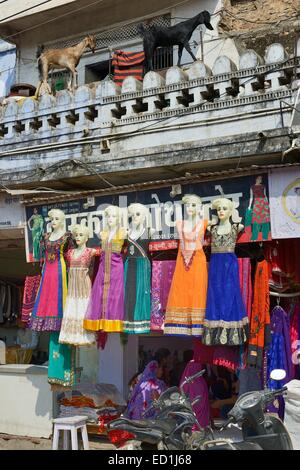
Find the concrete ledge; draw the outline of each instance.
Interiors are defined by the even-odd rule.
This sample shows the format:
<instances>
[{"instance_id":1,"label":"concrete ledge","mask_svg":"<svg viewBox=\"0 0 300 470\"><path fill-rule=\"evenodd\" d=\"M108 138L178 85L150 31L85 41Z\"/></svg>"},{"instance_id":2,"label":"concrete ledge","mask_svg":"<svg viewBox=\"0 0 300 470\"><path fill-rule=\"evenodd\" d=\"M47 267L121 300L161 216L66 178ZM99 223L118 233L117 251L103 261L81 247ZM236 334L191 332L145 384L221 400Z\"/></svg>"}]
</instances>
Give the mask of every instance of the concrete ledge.
<instances>
[{"instance_id":1,"label":"concrete ledge","mask_svg":"<svg viewBox=\"0 0 300 470\"><path fill-rule=\"evenodd\" d=\"M3 374L25 375L47 375L48 373L48 367L46 366L42 366L26 364L7 364L5 365L0 365L0 375Z\"/></svg>"}]
</instances>

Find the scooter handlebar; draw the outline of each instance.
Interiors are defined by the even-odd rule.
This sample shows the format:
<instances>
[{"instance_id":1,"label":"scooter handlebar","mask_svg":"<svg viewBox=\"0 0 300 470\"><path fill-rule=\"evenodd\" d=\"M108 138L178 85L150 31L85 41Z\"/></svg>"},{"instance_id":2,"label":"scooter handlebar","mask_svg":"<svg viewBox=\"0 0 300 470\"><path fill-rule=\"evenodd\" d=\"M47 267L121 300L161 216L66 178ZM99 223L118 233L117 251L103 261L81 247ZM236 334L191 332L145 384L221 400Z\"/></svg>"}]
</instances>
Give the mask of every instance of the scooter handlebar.
<instances>
[{"instance_id":1,"label":"scooter handlebar","mask_svg":"<svg viewBox=\"0 0 300 470\"><path fill-rule=\"evenodd\" d=\"M185 378L181 385L180 386L181 389L185 384L189 384L193 382L196 378L203 376L205 372L205 369L202 370L191 376Z\"/></svg>"}]
</instances>

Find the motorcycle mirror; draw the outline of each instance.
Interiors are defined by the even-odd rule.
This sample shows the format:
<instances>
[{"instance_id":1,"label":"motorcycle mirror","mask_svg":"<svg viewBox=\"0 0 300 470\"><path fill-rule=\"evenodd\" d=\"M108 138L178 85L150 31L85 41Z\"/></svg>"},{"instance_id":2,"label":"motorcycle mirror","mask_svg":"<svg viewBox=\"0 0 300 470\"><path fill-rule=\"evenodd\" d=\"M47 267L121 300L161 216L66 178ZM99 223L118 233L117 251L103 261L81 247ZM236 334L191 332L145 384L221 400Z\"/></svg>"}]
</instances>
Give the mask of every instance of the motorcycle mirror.
<instances>
[{"instance_id":1,"label":"motorcycle mirror","mask_svg":"<svg viewBox=\"0 0 300 470\"><path fill-rule=\"evenodd\" d=\"M276 381L280 381L284 379L286 376L286 371L283 369L273 369L270 374L270 378Z\"/></svg>"}]
</instances>

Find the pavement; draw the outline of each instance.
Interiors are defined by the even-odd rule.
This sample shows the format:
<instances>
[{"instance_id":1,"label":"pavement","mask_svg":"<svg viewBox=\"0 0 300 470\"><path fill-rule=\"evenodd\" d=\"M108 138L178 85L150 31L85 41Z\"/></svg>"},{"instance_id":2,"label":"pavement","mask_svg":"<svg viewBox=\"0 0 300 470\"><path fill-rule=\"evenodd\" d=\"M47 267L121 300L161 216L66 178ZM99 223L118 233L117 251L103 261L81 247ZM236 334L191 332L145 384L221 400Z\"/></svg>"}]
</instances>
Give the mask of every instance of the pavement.
<instances>
[{"instance_id":1,"label":"pavement","mask_svg":"<svg viewBox=\"0 0 300 470\"><path fill-rule=\"evenodd\" d=\"M51 450L52 444L52 439L35 438L22 436L16 436L5 434L0 434L0 450ZM106 437L97 436L93 437L89 436L89 442L90 450L113 450L117 448L114 445L110 443ZM81 448L81 439L79 439L79 448ZM62 448L62 442L60 447Z\"/></svg>"}]
</instances>

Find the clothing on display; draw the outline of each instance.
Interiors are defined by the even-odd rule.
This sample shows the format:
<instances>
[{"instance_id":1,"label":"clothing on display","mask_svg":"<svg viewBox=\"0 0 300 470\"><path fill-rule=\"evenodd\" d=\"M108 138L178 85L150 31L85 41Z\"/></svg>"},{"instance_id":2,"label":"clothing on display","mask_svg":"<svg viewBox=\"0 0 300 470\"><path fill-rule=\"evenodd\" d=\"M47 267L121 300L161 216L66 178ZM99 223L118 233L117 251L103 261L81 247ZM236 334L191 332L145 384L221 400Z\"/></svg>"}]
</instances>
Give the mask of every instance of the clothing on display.
<instances>
[{"instance_id":1,"label":"clothing on display","mask_svg":"<svg viewBox=\"0 0 300 470\"><path fill-rule=\"evenodd\" d=\"M151 318L150 325L151 331L163 332L164 327L165 313L169 294L173 277L176 264L176 260L153 260L152 265L152 273L151 296Z\"/></svg>"},{"instance_id":2,"label":"clothing on display","mask_svg":"<svg viewBox=\"0 0 300 470\"><path fill-rule=\"evenodd\" d=\"M300 303L291 305L292 312L290 314L290 335L291 339L292 357L293 378L297 378L300 379L299 369L300 357Z\"/></svg>"},{"instance_id":3,"label":"clothing on display","mask_svg":"<svg viewBox=\"0 0 300 470\"><path fill-rule=\"evenodd\" d=\"M249 320L251 316L252 306L252 297L253 293L251 275L251 262L250 258L238 258L239 273L240 281L240 285L243 299Z\"/></svg>"},{"instance_id":4,"label":"clothing on display","mask_svg":"<svg viewBox=\"0 0 300 470\"><path fill-rule=\"evenodd\" d=\"M185 335L202 336L203 321L205 315L207 288L207 267L206 258L203 249L204 235L207 225L207 221L200 220L194 227L192 231L186 232L184 221L178 221L177 225L180 241L176 264L166 309L164 329L164 334L169 335Z\"/></svg>"},{"instance_id":5,"label":"clothing on display","mask_svg":"<svg viewBox=\"0 0 300 470\"><path fill-rule=\"evenodd\" d=\"M72 387L76 382L76 348L73 346L59 343L59 332L51 332L50 336L49 349L48 379L49 384L53 384L60 385L64 387Z\"/></svg>"},{"instance_id":6,"label":"clothing on display","mask_svg":"<svg viewBox=\"0 0 300 470\"><path fill-rule=\"evenodd\" d=\"M270 303L268 269L268 264L266 260L258 261L256 268L254 286L254 293L250 326L250 331L247 364L262 368L263 362L263 352L270 342L270 315L269 311Z\"/></svg>"},{"instance_id":7,"label":"clothing on display","mask_svg":"<svg viewBox=\"0 0 300 470\"><path fill-rule=\"evenodd\" d=\"M28 322L32 313L34 306L39 286L41 278L40 274L35 276L26 276L24 287L23 303L22 305L21 320L24 322Z\"/></svg>"},{"instance_id":8,"label":"clothing on display","mask_svg":"<svg viewBox=\"0 0 300 470\"><path fill-rule=\"evenodd\" d=\"M125 234L120 228L113 239L109 241L109 230L101 231L102 246L102 251L100 257L100 262L98 272L93 285L83 325L86 329L95 331L102 330L109 332L122 332L123 328L124 310L124 266L121 252L124 242Z\"/></svg>"},{"instance_id":9,"label":"clothing on display","mask_svg":"<svg viewBox=\"0 0 300 470\"><path fill-rule=\"evenodd\" d=\"M267 244L265 251L265 256L269 264L269 270L270 288L279 292L282 291L286 291L291 285L300 283L300 256L299 243L298 239L288 239L286 240L274 240L270 243Z\"/></svg>"},{"instance_id":10,"label":"clothing on display","mask_svg":"<svg viewBox=\"0 0 300 470\"><path fill-rule=\"evenodd\" d=\"M21 314L21 309L22 289L21 287L11 282L2 280L0 282L0 323L8 323L10 324L15 322L17 318L19 318Z\"/></svg>"},{"instance_id":11,"label":"clothing on display","mask_svg":"<svg viewBox=\"0 0 300 470\"><path fill-rule=\"evenodd\" d=\"M86 248L77 259L75 249L70 249L66 254L66 260L69 268L68 273L68 288L66 301L63 314L63 318L59 338L59 342L80 346L93 344L96 340L95 333L87 331L83 327L83 322L89 299L91 290L91 281L89 275L89 268L96 250L90 248Z\"/></svg>"},{"instance_id":12,"label":"clothing on display","mask_svg":"<svg viewBox=\"0 0 300 470\"><path fill-rule=\"evenodd\" d=\"M67 275L64 254L73 244L70 233L66 233L57 240L51 242L47 233L43 238L44 257L45 259L43 267L41 279L34 307L29 322L29 327L34 330L39 331L59 331L61 326L63 311L67 293Z\"/></svg>"},{"instance_id":13,"label":"clothing on display","mask_svg":"<svg viewBox=\"0 0 300 470\"><path fill-rule=\"evenodd\" d=\"M204 322L203 337L203 343L207 345L214 345L218 344L229 345L238 345L246 342L248 333L248 317L241 293L240 282L239 267L237 258L234 252L236 240L238 235L238 224L231 224L231 230L228 234L218 235L218 225L211 227L211 250L212 252L209 266L208 287L206 313Z\"/></svg>"},{"instance_id":14,"label":"clothing on display","mask_svg":"<svg viewBox=\"0 0 300 470\"><path fill-rule=\"evenodd\" d=\"M193 357L195 361L204 364L215 365L222 366L232 371L236 371L240 365L240 350L238 346L234 347L230 346L208 346L204 344L198 339L194 339L193 343L194 355Z\"/></svg>"},{"instance_id":15,"label":"clothing on display","mask_svg":"<svg viewBox=\"0 0 300 470\"><path fill-rule=\"evenodd\" d=\"M269 388L278 389L293 378L292 355L292 350L290 334L290 321L288 316L284 309L278 305L271 311L271 344L268 351L267 374L268 381L267 384ZM270 372L275 369L284 369L286 372L286 377L281 381L276 381L270 378Z\"/></svg>"},{"instance_id":16,"label":"clothing on display","mask_svg":"<svg viewBox=\"0 0 300 470\"><path fill-rule=\"evenodd\" d=\"M130 333L141 334L150 332L151 298L151 263L147 256L148 240L142 239L143 233L140 238L136 240L128 239L127 256L125 262L125 311L123 327L124 333Z\"/></svg>"}]
</instances>

